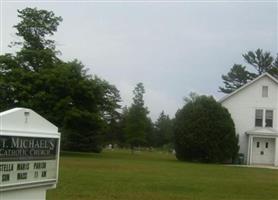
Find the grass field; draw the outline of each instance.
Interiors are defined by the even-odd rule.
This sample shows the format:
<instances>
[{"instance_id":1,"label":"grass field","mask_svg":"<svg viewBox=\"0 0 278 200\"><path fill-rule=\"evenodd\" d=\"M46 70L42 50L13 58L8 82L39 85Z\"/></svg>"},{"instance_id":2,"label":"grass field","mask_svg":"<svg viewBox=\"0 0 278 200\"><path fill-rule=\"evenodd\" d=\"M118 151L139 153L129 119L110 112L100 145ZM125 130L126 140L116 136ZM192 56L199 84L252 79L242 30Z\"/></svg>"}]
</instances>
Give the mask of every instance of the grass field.
<instances>
[{"instance_id":1,"label":"grass field","mask_svg":"<svg viewBox=\"0 0 278 200\"><path fill-rule=\"evenodd\" d=\"M61 156L59 182L57 189L47 191L47 200L132 200L236 200L278 200L278 170L248 168L234 167L220 165L198 164L180 162L176 160L174 156L166 153L152 152L139 152L133 155L128 151L105 151L100 154L65 153Z\"/></svg>"}]
</instances>

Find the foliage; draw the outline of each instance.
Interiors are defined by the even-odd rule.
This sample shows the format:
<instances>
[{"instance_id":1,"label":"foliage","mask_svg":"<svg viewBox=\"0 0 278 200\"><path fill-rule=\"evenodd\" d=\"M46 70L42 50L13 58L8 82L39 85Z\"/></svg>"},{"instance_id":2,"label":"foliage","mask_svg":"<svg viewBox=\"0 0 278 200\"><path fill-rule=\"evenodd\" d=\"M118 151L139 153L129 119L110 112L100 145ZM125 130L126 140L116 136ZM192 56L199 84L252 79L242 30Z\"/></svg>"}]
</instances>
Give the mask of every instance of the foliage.
<instances>
[{"instance_id":1,"label":"foliage","mask_svg":"<svg viewBox=\"0 0 278 200\"><path fill-rule=\"evenodd\" d=\"M147 107L144 106L144 101L143 96L145 92L145 91L144 87L142 83L138 83L133 91L134 96L132 105L129 107L126 113L124 120L125 124L124 125L124 130L126 138L126 141L132 148L137 146L146 145L147 143L147 137L148 133L150 133L152 125L151 121L148 117L148 112L149 114Z\"/></svg>"},{"instance_id":2,"label":"foliage","mask_svg":"<svg viewBox=\"0 0 278 200\"><path fill-rule=\"evenodd\" d=\"M88 151L95 152L99 153L102 148L102 141L103 137L102 136L103 132L101 132L103 123L99 115L85 111L81 111L77 109L71 109L67 114L64 121L64 126L63 128L66 133L67 131L67 138L64 150L79 151Z\"/></svg>"},{"instance_id":3,"label":"foliage","mask_svg":"<svg viewBox=\"0 0 278 200\"><path fill-rule=\"evenodd\" d=\"M27 107L32 109L39 113L58 126L62 133L63 138L62 143L62 147L68 149L84 151L95 151L99 152L104 133L108 130L113 121L115 121L119 114L117 110L120 108L119 103L120 99L119 92L116 87L101 79L96 76L89 75L82 63L76 60L69 62L65 62L58 58L55 48L55 42L48 37L53 35L62 19L61 17L56 17L52 11L40 10L33 8L26 8L18 12L21 20L18 24L14 26L17 30L17 35L23 37L23 42L16 42L15 45L21 45L22 47L15 55L7 54L0 56L0 109L1 111L16 107ZM77 126L77 121L81 126Z\"/></svg>"},{"instance_id":4,"label":"foliage","mask_svg":"<svg viewBox=\"0 0 278 200\"><path fill-rule=\"evenodd\" d=\"M43 10L39 10L36 8L26 8L22 10L18 10L18 16L21 20L18 24L14 26L17 30L17 35L23 37L24 40L23 45L24 48L39 49L44 49L48 47L55 48L55 46L50 45L54 43L54 41L46 38L46 36L52 35L56 32L60 22L62 21L62 17L58 17L51 11Z\"/></svg>"},{"instance_id":5,"label":"foliage","mask_svg":"<svg viewBox=\"0 0 278 200\"><path fill-rule=\"evenodd\" d=\"M22 38L23 41L13 43L16 45L21 45L22 49L17 53L17 58L23 68L28 70L35 71L39 71L40 69L51 68L55 66L55 64L60 63L59 59L56 55L58 53L55 48L55 42L48 37L51 36L56 32L59 25L62 21L62 17L58 17L51 11L43 10L39 10L36 8L26 8L22 10L18 10L18 16L21 20L18 24L13 27L17 29L16 35Z\"/></svg>"},{"instance_id":6,"label":"foliage","mask_svg":"<svg viewBox=\"0 0 278 200\"><path fill-rule=\"evenodd\" d=\"M189 101L188 101L184 107L176 113L176 116L174 126L175 142L176 156L179 160L183 160L205 162L213 162L215 163L228 161L236 156L238 151L238 140L235 134L235 130L233 121L227 109L223 107L211 97L203 96L199 96Z\"/></svg>"},{"instance_id":7,"label":"foliage","mask_svg":"<svg viewBox=\"0 0 278 200\"><path fill-rule=\"evenodd\" d=\"M220 90L225 93L230 93L237 89L243 85L244 85L249 81L256 77L256 74L248 72L246 69L246 67L241 65L235 64L228 73L227 75L222 75L222 77L225 87L220 87Z\"/></svg>"},{"instance_id":8,"label":"foliage","mask_svg":"<svg viewBox=\"0 0 278 200\"><path fill-rule=\"evenodd\" d=\"M245 62L255 70L255 73L248 71L245 66L237 64L234 65L230 70L227 75L222 75L223 83L224 83L224 87L219 87L220 91L224 93L230 93L247 83L249 81L266 72L267 72L276 77L278 77L278 56L274 61L274 59L269 52L265 52L261 49L258 49L254 52L250 51L243 55Z\"/></svg>"},{"instance_id":9,"label":"foliage","mask_svg":"<svg viewBox=\"0 0 278 200\"><path fill-rule=\"evenodd\" d=\"M156 147L161 147L165 145L173 144L174 137L173 132L173 122L168 115L165 114L163 110L154 125L153 144Z\"/></svg>"},{"instance_id":10,"label":"foliage","mask_svg":"<svg viewBox=\"0 0 278 200\"><path fill-rule=\"evenodd\" d=\"M271 52L263 52L263 50L262 49L258 49L254 52L250 51L248 53L244 54L243 53L243 57L247 63L254 67L258 74L259 75L261 75L263 73L270 71L273 66L273 60L274 60L270 53Z\"/></svg>"}]
</instances>

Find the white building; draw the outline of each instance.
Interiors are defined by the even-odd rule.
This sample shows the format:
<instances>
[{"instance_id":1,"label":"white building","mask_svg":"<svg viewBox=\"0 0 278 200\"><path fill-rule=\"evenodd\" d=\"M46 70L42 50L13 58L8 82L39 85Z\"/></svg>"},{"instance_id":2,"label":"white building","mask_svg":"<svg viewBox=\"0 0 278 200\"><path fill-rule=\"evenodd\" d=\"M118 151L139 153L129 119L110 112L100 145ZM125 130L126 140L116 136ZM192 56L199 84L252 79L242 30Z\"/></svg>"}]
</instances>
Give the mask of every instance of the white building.
<instances>
[{"instance_id":1,"label":"white building","mask_svg":"<svg viewBox=\"0 0 278 200\"><path fill-rule=\"evenodd\" d=\"M278 166L278 80L269 74L265 73L228 95L221 99L220 98L220 103L230 111L233 120L235 124L236 132L239 136L240 153L244 154L244 160L246 164L253 165L273 165Z\"/></svg>"}]
</instances>

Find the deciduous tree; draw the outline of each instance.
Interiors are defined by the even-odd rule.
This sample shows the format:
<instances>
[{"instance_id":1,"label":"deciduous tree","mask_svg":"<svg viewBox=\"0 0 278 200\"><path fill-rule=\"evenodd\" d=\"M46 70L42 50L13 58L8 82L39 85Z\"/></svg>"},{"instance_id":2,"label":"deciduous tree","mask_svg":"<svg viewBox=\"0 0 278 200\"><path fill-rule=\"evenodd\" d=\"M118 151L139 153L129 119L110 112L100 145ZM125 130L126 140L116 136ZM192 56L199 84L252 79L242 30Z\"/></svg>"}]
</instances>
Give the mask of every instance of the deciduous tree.
<instances>
[{"instance_id":1,"label":"deciduous tree","mask_svg":"<svg viewBox=\"0 0 278 200\"><path fill-rule=\"evenodd\" d=\"M1 111L16 107L27 107L33 109L58 126L62 132L62 147L69 150L84 151L94 151L99 152L102 145L102 138L107 129L118 114L120 97L117 88L106 81L94 76L88 74L87 70L83 64L76 60L69 62L65 62L58 57L58 52L55 46L55 41L49 39L57 30L62 18L57 16L51 11L41 10L34 8L27 8L17 12L21 22L14 26L17 31L17 35L22 38L22 41L13 43L16 45L21 45L21 49L13 55L11 54L0 55L0 109Z\"/></svg>"}]
</instances>

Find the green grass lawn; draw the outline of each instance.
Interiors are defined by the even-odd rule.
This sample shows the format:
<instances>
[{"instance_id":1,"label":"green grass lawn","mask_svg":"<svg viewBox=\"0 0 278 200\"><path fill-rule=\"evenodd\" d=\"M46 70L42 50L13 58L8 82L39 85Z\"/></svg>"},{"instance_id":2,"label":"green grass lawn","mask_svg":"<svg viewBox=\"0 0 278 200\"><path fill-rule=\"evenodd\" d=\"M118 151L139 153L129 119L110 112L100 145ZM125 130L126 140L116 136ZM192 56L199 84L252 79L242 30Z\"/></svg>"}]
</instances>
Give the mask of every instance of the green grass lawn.
<instances>
[{"instance_id":1,"label":"green grass lawn","mask_svg":"<svg viewBox=\"0 0 278 200\"><path fill-rule=\"evenodd\" d=\"M132 200L221 200L248 200L278 200L278 170L248 168L234 167L220 165L202 164L186 163L177 161L174 156L166 153L152 152L139 152L135 154L123 150L121 151L105 151L100 154L65 153L61 156L60 167L59 181L57 189L47 191L47 200Z\"/></svg>"}]
</instances>

